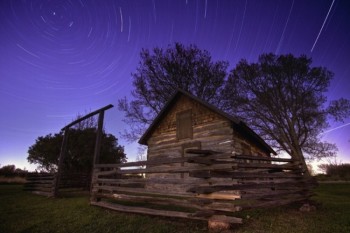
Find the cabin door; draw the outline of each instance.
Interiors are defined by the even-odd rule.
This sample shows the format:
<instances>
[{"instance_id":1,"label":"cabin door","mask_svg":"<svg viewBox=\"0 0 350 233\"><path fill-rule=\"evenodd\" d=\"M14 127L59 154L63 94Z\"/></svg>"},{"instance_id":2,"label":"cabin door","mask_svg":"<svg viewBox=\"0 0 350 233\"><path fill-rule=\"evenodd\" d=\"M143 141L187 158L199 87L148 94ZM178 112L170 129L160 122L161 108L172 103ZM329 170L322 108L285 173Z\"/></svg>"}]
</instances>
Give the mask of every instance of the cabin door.
<instances>
[{"instance_id":1,"label":"cabin door","mask_svg":"<svg viewBox=\"0 0 350 233\"><path fill-rule=\"evenodd\" d=\"M194 142L186 143L182 145L182 157L184 158L186 155L186 150L189 149L201 149L201 143L200 141L196 141ZM181 173L181 178L187 178L189 177L189 173ZM183 167L187 165L184 163L181 164L182 168Z\"/></svg>"}]
</instances>

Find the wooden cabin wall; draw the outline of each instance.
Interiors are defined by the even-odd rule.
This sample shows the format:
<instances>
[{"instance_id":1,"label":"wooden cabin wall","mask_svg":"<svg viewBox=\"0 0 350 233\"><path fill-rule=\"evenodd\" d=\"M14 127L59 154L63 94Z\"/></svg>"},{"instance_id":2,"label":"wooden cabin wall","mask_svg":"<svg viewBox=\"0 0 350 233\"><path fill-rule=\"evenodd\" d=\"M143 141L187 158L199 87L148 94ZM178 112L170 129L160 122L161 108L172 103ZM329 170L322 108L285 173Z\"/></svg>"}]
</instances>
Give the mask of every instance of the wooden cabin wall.
<instances>
[{"instance_id":1,"label":"wooden cabin wall","mask_svg":"<svg viewBox=\"0 0 350 233\"><path fill-rule=\"evenodd\" d=\"M199 141L201 142L201 149L222 150L226 152L232 152L232 148L231 145L233 130L229 121L216 113L208 109L197 102L192 100L182 95L180 98L170 110L160 123L148 141L148 160L158 156L175 157L181 156L182 152L182 145L188 143ZM176 113L190 109L192 110L193 134L193 138L178 140L176 136Z\"/></svg>"},{"instance_id":2,"label":"wooden cabin wall","mask_svg":"<svg viewBox=\"0 0 350 233\"><path fill-rule=\"evenodd\" d=\"M241 155L242 154L246 155L263 156L268 157L271 155L270 154L262 149L255 143L251 141L246 138L241 134L237 132L233 131L233 137L234 139L232 143L233 153ZM249 151L247 153L246 147L249 147Z\"/></svg>"},{"instance_id":3,"label":"wooden cabin wall","mask_svg":"<svg viewBox=\"0 0 350 233\"><path fill-rule=\"evenodd\" d=\"M151 160L159 158L171 158L184 156L184 148L196 148L204 150L212 150L232 154L243 154L242 145L244 144L248 144L253 152L264 153L251 143L245 140L243 136L237 132L234 132L231 121L218 114L199 103L185 96L180 96L178 100L162 120L150 137L147 142L148 146L147 156L148 160ZM177 113L188 110L192 110L192 116L193 138L181 139L182 140L177 139L176 120ZM173 174L166 173L168 174L156 174L148 175L149 178L160 178L164 177L177 179L182 178L190 179L187 174ZM174 188L181 190L181 186L174 187L173 185L162 185L158 187L152 185L151 189L168 189L174 191ZM189 164L173 164L168 166L193 166Z\"/></svg>"}]
</instances>

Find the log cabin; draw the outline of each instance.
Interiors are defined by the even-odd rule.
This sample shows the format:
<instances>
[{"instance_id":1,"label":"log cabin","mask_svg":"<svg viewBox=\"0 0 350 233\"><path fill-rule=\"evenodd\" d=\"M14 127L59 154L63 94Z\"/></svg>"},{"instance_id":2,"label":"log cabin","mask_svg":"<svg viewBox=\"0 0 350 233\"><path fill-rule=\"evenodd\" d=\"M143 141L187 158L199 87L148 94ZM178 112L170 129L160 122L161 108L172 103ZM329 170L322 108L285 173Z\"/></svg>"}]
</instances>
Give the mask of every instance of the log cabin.
<instances>
[{"instance_id":1,"label":"log cabin","mask_svg":"<svg viewBox=\"0 0 350 233\"><path fill-rule=\"evenodd\" d=\"M142 136L139 141L140 144L148 146L147 153L147 160L151 161L155 159L176 158L176 157L193 156L186 153L186 149L196 149L218 151L228 154L238 154L262 156L268 157L272 154L276 154L276 152L259 136L243 122L236 119L230 115L192 95L182 90L178 90L165 105L149 127ZM188 173L180 174L153 174L148 177L155 176L159 178L175 178L190 179ZM164 189L171 188L173 191L173 186L162 185L158 188ZM190 166L192 165L182 163L171 166Z\"/></svg>"}]
</instances>

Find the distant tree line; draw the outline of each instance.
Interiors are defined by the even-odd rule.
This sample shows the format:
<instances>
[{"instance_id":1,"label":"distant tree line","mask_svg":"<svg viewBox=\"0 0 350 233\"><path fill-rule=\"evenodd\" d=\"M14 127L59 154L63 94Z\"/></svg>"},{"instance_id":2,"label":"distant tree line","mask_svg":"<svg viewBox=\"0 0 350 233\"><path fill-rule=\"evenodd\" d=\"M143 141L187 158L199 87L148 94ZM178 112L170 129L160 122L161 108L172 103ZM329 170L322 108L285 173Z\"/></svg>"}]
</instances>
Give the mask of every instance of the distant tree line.
<instances>
[{"instance_id":1,"label":"distant tree line","mask_svg":"<svg viewBox=\"0 0 350 233\"><path fill-rule=\"evenodd\" d=\"M329 163L327 164L322 164L318 166L321 171L325 174L328 179L337 180L345 180L350 181L350 164L346 163L345 164L341 163Z\"/></svg>"},{"instance_id":2,"label":"distant tree line","mask_svg":"<svg viewBox=\"0 0 350 233\"><path fill-rule=\"evenodd\" d=\"M15 168L17 167L14 165L6 165L0 168L0 176L11 177L19 176L21 177L25 177L28 172L26 169Z\"/></svg>"}]
</instances>

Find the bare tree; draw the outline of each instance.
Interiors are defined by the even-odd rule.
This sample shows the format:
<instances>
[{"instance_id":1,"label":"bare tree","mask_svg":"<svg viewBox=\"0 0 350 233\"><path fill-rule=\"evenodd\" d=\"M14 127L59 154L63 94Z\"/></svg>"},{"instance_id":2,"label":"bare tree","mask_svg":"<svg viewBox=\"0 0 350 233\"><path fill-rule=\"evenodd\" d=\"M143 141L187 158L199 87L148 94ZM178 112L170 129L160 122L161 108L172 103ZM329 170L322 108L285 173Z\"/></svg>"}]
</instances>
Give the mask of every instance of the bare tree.
<instances>
[{"instance_id":1,"label":"bare tree","mask_svg":"<svg viewBox=\"0 0 350 233\"><path fill-rule=\"evenodd\" d=\"M124 133L124 136L131 141L136 141L161 110L174 92L179 88L191 93L196 96L219 107L221 102L220 94L224 86L225 78L227 74L226 70L229 64L223 61L213 62L209 52L205 50L201 50L194 45L185 46L176 42L173 46L169 45L168 49L154 48L152 52L144 48L139 55L141 59L135 73L132 73L134 90L132 92L133 100L129 101L126 97L119 100L119 109L125 113L125 117L124 121L129 125L131 130Z\"/></svg>"},{"instance_id":2,"label":"bare tree","mask_svg":"<svg viewBox=\"0 0 350 233\"><path fill-rule=\"evenodd\" d=\"M326 95L333 73L322 67L311 67L312 60L304 56L296 57L289 55L262 54L257 63L249 63L245 60L241 60L237 66L231 71L223 94L225 101L225 109L246 122L265 139L276 148L287 152L290 156L303 162L305 171L307 171L305 158L319 158L335 156L336 145L321 141L320 134L329 126L328 121L332 116L335 121L341 121L350 115L350 100L342 99L333 101L327 106L327 100Z\"/></svg>"}]
</instances>

